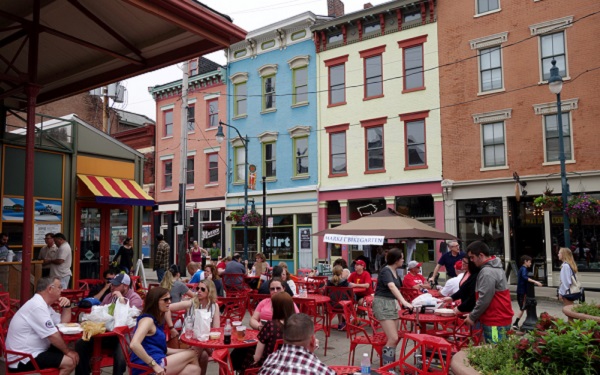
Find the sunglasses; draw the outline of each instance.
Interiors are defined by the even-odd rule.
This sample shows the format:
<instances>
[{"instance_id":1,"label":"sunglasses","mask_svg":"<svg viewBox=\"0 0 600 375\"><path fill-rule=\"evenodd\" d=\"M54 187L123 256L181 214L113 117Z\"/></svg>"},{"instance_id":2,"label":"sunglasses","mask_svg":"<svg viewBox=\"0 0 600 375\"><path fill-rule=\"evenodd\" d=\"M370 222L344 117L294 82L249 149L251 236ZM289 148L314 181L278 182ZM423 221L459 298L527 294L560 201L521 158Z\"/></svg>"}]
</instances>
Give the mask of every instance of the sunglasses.
<instances>
[{"instance_id":1,"label":"sunglasses","mask_svg":"<svg viewBox=\"0 0 600 375\"><path fill-rule=\"evenodd\" d=\"M170 298L172 297L168 297L160 299L166 303L170 303L172 299Z\"/></svg>"},{"instance_id":2,"label":"sunglasses","mask_svg":"<svg viewBox=\"0 0 600 375\"><path fill-rule=\"evenodd\" d=\"M198 287L197 290L202 292L206 292L207 290L207 288L205 287Z\"/></svg>"},{"instance_id":3,"label":"sunglasses","mask_svg":"<svg viewBox=\"0 0 600 375\"><path fill-rule=\"evenodd\" d=\"M274 291L283 290L283 288L281 287L272 287L271 286L270 291Z\"/></svg>"}]
</instances>

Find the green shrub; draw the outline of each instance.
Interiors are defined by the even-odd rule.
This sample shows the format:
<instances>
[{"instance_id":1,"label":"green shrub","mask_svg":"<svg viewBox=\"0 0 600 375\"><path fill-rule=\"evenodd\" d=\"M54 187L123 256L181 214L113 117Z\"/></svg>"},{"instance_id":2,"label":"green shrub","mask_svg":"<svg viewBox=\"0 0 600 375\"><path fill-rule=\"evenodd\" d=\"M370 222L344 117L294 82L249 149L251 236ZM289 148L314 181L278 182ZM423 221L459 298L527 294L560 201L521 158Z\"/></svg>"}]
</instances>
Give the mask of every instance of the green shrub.
<instances>
[{"instance_id":1,"label":"green shrub","mask_svg":"<svg viewBox=\"0 0 600 375\"><path fill-rule=\"evenodd\" d=\"M593 316L600 317L600 306L593 302L589 304L585 302L584 303L574 306L573 310L578 313L585 314Z\"/></svg>"}]
</instances>

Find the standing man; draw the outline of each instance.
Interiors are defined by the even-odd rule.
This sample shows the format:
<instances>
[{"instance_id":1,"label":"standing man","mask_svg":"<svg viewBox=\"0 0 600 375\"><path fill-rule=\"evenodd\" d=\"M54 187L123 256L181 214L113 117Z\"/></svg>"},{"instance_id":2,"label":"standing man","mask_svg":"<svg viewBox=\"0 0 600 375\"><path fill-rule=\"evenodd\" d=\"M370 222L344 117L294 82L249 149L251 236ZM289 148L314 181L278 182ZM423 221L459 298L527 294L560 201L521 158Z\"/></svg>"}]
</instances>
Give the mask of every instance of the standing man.
<instances>
[{"instance_id":1,"label":"standing man","mask_svg":"<svg viewBox=\"0 0 600 375\"><path fill-rule=\"evenodd\" d=\"M78 353L69 349L56 327L58 323L68 323L71 318L71 308L69 299L61 296L62 287L60 278L39 278L36 287L36 294L20 308L10 322L6 338L6 349L30 354L36 361L40 369L53 368L58 368L60 375L70 375L79 361ZM9 365L9 372L35 371L34 367L30 359L26 357ZM63 310L60 315L52 309L51 305L58 301ZM13 354L8 354L8 361L18 358Z\"/></svg>"},{"instance_id":2,"label":"standing man","mask_svg":"<svg viewBox=\"0 0 600 375\"><path fill-rule=\"evenodd\" d=\"M4 233L0 233L0 261L6 261L10 250L8 247L8 235Z\"/></svg>"},{"instance_id":3,"label":"standing man","mask_svg":"<svg viewBox=\"0 0 600 375\"><path fill-rule=\"evenodd\" d=\"M465 253L460 250L460 246L457 241L451 241L448 245L450 251L443 254L438 261L438 263L435 268L432 277L428 280L433 283L435 279L436 280L439 270L442 266L445 266L447 274L447 279L449 279L458 276L454 266L457 262L463 260L461 259L465 257Z\"/></svg>"},{"instance_id":4,"label":"standing man","mask_svg":"<svg viewBox=\"0 0 600 375\"><path fill-rule=\"evenodd\" d=\"M480 268L476 283L476 292L477 300L473 310L466 319L465 323L469 325L474 325L476 321L480 321L483 327L485 341L489 343L496 343L505 338L506 338L506 333L511 327L513 313L510 293L508 285L500 259L490 255L489 247L483 241L475 241L468 246L467 251L470 261Z\"/></svg>"},{"instance_id":5,"label":"standing man","mask_svg":"<svg viewBox=\"0 0 600 375\"><path fill-rule=\"evenodd\" d=\"M159 284L163 278L166 271L169 267L170 246L164 239L164 235L159 233L156 237L157 241L158 241L157 250L155 258L154 269L156 272Z\"/></svg>"},{"instance_id":6,"label":"standing man","mask_svg":"<svg viewBox=\"0 0 600 375\"><path fill-rule=\"evenodd\" d=\"M72 274L71 270L72 262L72 253L71 248L63 233L57 233L52 236L57 247L58 246L56 258L49 261L50 267L49 277L58 277L61 281L61 285L63 289L67 289Z\"/></svg>"},{"instance_id":7,"label":"standing man","mask_svg":"<svg viewBox=\"0 0 600 375\"><path fill-rule=\"evenodd\" d=\"M359 305L362 305L362 301L363 297L373 294L373 290L371 284L371 276L369 272L365 271L366 263L362 260L355 260L355 272L351 273L348 278L349 286L353 288L366 288L366 291L360 294L356 294L358 301Z\"/></svg>"},{"instance_id":8,"label":"standing man","mask_svg":"<svg viewBox=\"0 0 600 375\"><path fill-rule=\"evenodd\" d=\"M42 272L42 277L49 277L51 259L52 260L56 259L58 251L58 249L55 243L53 238L54 234L52 233L46 233L44 240L47 246L42 247L39 254L38 259L43 261Z\"/></svg>"}]
</instances>

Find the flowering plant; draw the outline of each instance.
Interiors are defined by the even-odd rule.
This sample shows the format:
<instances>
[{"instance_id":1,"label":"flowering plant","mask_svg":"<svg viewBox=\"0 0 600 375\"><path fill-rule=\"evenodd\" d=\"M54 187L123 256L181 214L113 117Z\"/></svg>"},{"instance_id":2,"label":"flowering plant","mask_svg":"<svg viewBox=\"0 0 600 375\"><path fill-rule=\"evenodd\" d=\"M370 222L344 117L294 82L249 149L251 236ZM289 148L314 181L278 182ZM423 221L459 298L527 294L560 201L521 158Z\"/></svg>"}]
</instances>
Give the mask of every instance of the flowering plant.
<instances>
[{"instance_id":1,"label":"flowering plant","mask_svg":"<svg viewBox=\"0 0 600 375\"><path fill-rule=\"evenodd\" d=\"M544 210L553 211L558 211L562 210L562 200L561 196L552 195L544 193L544 195L535 198L533 202L535 206Z\"/></svg>"},{"instance_id":2,"label":"flowering plant","mask_svg":"<svg viewBox=\"0 0 600 375\"><path fill-rule=\"evenodd\" d=\"M573 218L586 217L596 217L600 216L600 201L597 199L585 193L572 196L568 201L566 210L568 215Z\"/></svg>"},{"instance_id":3,"label":"flowering plant","mask_svg":"<svg viewBox=\"0 0 600 375\"><path fill-rule=\"evenodd\" d=\"M241 221L244 214L242 210L235 210L237 211L233 211L230 213L230 217L232 221L236 222L236 223Z\"/></svg>"},{"instance_id":4,"label":"flowering plant","mask_svg":"<svg viewBox=\"0 0 600 375\"><path fill-rule=\"evenodd\" d=\"M258 226L262 225L262 216L257 212L253 210L242 216L241 221L249 226Z\"/></svg>"}]
</instances>

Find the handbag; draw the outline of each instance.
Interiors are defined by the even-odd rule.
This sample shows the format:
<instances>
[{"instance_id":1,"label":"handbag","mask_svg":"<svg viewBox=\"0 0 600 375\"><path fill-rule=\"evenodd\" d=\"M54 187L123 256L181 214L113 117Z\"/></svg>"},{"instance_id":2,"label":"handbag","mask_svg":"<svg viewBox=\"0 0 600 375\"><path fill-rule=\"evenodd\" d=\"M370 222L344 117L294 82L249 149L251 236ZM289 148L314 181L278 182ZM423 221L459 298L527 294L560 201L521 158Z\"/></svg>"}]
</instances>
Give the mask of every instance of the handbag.
<instances>
[{"instance_id":1,"label":"handbag","mask_svg":"<svg viewBox=\"0 0 600 375\"><path fill-rule=\"evenodd\" d=\"M572 272L571 279L571 284L569 288L569 293L564 295L563 298L568 299L566 300L573 301L580 300L585 301L585 296L583 288L580 281L577 280L575 273L570 265L569 266Z\"/></svg>"}]
</instances>

